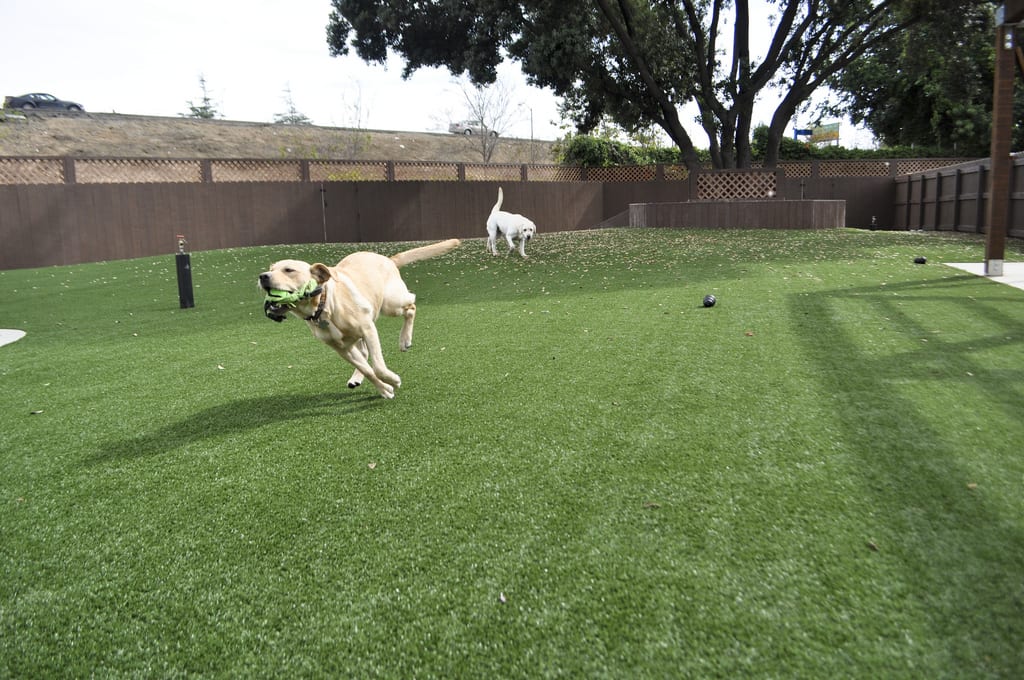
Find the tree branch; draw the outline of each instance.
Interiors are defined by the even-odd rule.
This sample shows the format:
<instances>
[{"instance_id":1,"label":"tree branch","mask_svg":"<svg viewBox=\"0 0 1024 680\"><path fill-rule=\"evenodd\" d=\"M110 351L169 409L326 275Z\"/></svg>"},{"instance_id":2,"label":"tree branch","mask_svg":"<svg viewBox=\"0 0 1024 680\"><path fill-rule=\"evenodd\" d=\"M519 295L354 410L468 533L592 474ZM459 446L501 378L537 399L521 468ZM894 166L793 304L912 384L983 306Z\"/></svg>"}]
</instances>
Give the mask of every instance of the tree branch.
<instances>
[{"instance_id":1,"label":"tree branch","mask_svg":"<svg viewBox=\"0 0 1024 680\"><path fill-rule=\"evenodd\" d=\"M607 0L596 0L596 3L609 23L630 60L634 63L648 92L659 107L664 129L680 148L687 166L693 169L699 167L700 163L691 139L679 121L678 113L674 104L656 79L644 55L634 39L627 22L628 8L624 11L622 7L624 2L628 4L628 0L618 0L619 9L625 13L621 22Z\"/></svg>"}]
</instances>

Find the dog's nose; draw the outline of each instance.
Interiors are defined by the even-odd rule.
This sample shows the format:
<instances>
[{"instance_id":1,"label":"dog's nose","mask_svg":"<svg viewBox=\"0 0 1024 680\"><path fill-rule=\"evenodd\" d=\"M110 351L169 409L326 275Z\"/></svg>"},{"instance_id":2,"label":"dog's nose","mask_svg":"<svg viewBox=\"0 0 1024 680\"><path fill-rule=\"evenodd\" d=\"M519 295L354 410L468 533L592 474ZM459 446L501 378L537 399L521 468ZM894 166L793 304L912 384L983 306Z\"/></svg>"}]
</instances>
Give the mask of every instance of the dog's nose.
<instances>
[{"instance_id":1,"label":"dog's nose","mask_svg":"<svg viewBox=\"0 0 1024 680\"><path fill-rule=\"evenodd\" d=\"M268 272L264 272L259 275L259 279L260 283L266 285L269 281L270 277L270 273Z\"/></svg>"}]
</instances>

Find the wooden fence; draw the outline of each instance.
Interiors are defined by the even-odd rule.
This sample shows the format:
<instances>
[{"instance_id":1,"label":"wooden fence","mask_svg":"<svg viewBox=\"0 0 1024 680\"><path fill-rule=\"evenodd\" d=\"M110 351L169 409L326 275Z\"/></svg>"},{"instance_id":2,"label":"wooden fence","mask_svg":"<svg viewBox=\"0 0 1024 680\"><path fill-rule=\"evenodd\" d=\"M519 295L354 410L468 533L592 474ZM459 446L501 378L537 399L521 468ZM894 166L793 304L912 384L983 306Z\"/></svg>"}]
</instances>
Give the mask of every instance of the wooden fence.
<instances>
[{"instance_id":1,"label":"wooden fence","mask_svg":"<svg viewBox=\"0 0 1024 680\"><path fill-rule=\"evenodd\" d=\"M983 233L986 227L990 160L984 159L975 161L923 171L896 178L895 218L894 227L900 229L951 231ZM1016 155L1011 165L1011 196L1008 235L1024 239L1024 173L1020 169L1024 164L1024 156Z\"/></svg>"},{"instance_id":2,"label":"wooden fence","mask_svg":"<svg viewBox=\"0 0 1024 680\"><path fill-rule=\"evenodd\" d=\"M774 169L690 173L682 166L584 168L550 165L484 165L480 164L304 160L16 158L0 156L0 270L139 257L173 252L176 234L185 234L194 250L291 243L400 241L483 236L485 219L495 201L498 185L504 188L506 209L529 215L538 225L540 233L628 225L630 204L765 198L846 200L846 226L898 226L900 205L896 201L897 176L949 164L950 160L838 161L784 162Z\"/></svg>"},{"instance_id":3,"label":"wooden fence","mask_svg":"<svg viewBox=\"0 0 1024 680\"><path fill-rule=\"evenodd\" d=\"M807 199L785 200L769 199L694 200L682 202L637 203L630 206L630 227L666 227L712 229L783 229L794 230L840 228L846 226L845 213L846 202L842 200L825 200Z\"/></svg>"}]
</instances>

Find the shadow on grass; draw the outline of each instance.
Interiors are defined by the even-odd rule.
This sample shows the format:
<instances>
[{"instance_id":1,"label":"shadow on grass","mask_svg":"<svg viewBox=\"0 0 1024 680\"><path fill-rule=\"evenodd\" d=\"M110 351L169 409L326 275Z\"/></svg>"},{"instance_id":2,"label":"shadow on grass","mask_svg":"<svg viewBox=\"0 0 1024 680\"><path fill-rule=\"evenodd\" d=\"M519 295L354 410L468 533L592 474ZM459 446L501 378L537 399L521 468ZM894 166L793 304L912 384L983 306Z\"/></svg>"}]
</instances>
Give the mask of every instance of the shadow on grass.
<instances>
[{"instance_id":1,"label":"shadow on grass","mask_svg":"<svg viewBox=\"0 0 1024 680\"><path fill-rule=\"evenodd\" d=\"M957 277L940 281L922 281L791 296L788 312L795 328L810 330L801 334L807 356L811 357L825 392L835 395L836 419L849 450L860 456L864 490L874 499L888 544L879 546L880 556L896 560L912 590L911 603L923 622L949 643L949 655L961 673L1014 674L1024 662L1018 642L1024 634L1024 598L1021 591L1019 565L1024 557L1024 531L1010 510L984 495L985 479L975 479L981 470L1002 474L1005 470L992 470L991 451L965 447L959 437L954 441L940 429L944 414L935 412L963 382L967 394L984 394L984 404L963 403L957 410L994 423L1015 422L1024 410L1024 369L993 368L989 358L1000 350L1019 352L1024 342L1024 323L1004 310L1019 303L975 277ZM965 329L977 318L977 333L961 330L956 338L945 340L941 319L932 324L923 305L935 304L934 310L953 309ZM888 352L875 351L861 328L877 322L899 347L909 339L919 341L919 347ZM858 316L845 312L864 304L870 311ZM970 490L970 482L981 482L976 492ZM942 395L929 402L932 389Z\"/></svg>"},{"instance_id":2,"label":"shadow on grass","mask_svg":"<svg viewBox=\"0 0 1024 680\"><path fill-rule=\"evenodd\" d=\"M375 391L363 389L353 392L333 392L316 395L306 394L286 394L234 400L195 412L185 413L180 420L130 438L114 440L103 445L97 453L86 460L87 464L101 464L114 461L161 455L210 439L250 432L257 429L319 416L341 417L367 410L385 402Z\"/></svg>"}]
</instances>

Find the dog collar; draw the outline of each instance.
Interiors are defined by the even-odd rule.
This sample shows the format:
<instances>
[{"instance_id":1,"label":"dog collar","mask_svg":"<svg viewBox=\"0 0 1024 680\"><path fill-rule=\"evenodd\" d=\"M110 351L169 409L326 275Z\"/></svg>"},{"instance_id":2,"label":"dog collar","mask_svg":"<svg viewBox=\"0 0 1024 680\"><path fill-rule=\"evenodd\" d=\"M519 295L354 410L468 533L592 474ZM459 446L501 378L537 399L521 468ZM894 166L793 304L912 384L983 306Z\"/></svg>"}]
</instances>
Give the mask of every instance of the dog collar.
<instances>
[{"instance_id":1,"label":"dog collar","mask_svg":"<svg viewBox=\"0 0 1024 680\"><path fill-rule=\"evenodd\" d=\"M319 322L321 315L325 308L327 296L322 287L317 287L315 292L319 294L319 299L315 313L313 315L306 317L307 321Z\"/></svg>"}]
</instances>

